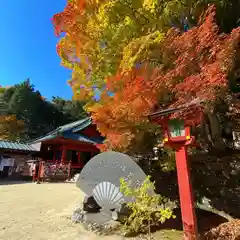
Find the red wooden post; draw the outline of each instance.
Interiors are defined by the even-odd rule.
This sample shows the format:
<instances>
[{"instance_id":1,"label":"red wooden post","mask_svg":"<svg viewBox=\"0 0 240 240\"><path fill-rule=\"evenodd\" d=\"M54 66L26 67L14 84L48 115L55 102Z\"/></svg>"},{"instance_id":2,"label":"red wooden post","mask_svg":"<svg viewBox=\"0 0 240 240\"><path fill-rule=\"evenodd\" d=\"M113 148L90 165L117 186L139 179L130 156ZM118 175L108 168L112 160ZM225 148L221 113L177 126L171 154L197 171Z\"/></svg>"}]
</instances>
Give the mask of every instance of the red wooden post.
<instances>
[{"instance_id":1,"label":"red wooden post","mask_svg":"<svg viewBox=\"0 0 240 240\"><path fill-rule=\"evenodd\" d=\"M65 161L66 163L66 160L67 150L64 146L62 152L61 164L63 164Z\"/></svg>"},{"instance_id":2,"label":"red wooden post","mask_svg":"<svg viewBox=\"0 0 240 240\"><path fill-rule=\"evenodd\" d=\"M78 163L81 169L82 167L83 169L83 163L81 159L81 152L79 150L78 155Z\"/></svg>"},{"instance_id":3,"label":"red wooden post","mask_svg":"<svg viewBox=\"0 0 240 240\"><path fill-rule=\"evenodd\" d=\"M184 234L184 239L190 240L194 240L198 238L197 222L195 213L194 204L194 200L192 186L191 181L190 170L187 153L187 146L183 145L180 145L176 150L176 163L177 169L178 183L180 199L181 210Z\"/></svg>"},{"instance_id":4,"label":"red wooden post","mask_svg":"<svg viewBox=\"0 0 240 240\"><path fill-rule=\"evenodd\" d=\"M72 180L71 179L71 167L72 163L71 165L72 161L70 159L68 166L68 181Z\"/></svg>"},{"instance_id":5,"label":"red wooden post","mask_svg":"<svg viewBox=\"0 0 240 240\"><path fill-rule=\"evenodd\" d=\"M43 169L43 164L42 159L39 163L39 167L37 179L37 182L39 185L41 176Z\"/></svg>"},{"instance_id":6,"label":"red wooden post","mask_svg":"<svg viewBox=\"0 0 240 240\"><path fill-rule=\"evenodd\" d=\"M196 106L195 102L185 106L180 106L174 109L168 109L161 111L148 115L152 121L155 121L163 127L165 134L164 142L171 147L176 150L176 162L178 181L180 200L182 218L184 234L184 239L189 240L195 240L199 238L198 234L197 223L197 219L196 219L194 202L192 186L190 175L190 169L188 161L187 146L192 145L195 140L194 136L191 136L190 127L183 121L177 119L173 120L170 119L171 114L184 110L192 106Z\"/></svg>"},{"instance_id":7,"label":"red wooden post","mask_svg":"<svg viewBox=\"0 0 240 240\"><path fill-rule=\"evenodd\" d=\"M33 174L32 181L35 182L37 178L36 172L37 174L36 167L36 162L34 165Z\"/></svg>"},{"instance_id":8,"label":"red wooden post","mask_svg":"<svg viewBox=\"0 0 240 240\"><path fill-rule=\"evenodd\" d=\"M57 161L56 156L56 149L54 147L53 152L53 160L55 163L55 165Z\"/></svg>"},{"instance_id":9,"label":"red wooden post","mask_svg":"<svg viewBox=\"0 0 240 240\"><path fill-rule=\"evenodd\" d=\"M78 159L78 165L80 165L81 161L81 155L80 157L81 153L79 150L77 153L78 157L77 155Z\"/></svg>"}]
</instances>

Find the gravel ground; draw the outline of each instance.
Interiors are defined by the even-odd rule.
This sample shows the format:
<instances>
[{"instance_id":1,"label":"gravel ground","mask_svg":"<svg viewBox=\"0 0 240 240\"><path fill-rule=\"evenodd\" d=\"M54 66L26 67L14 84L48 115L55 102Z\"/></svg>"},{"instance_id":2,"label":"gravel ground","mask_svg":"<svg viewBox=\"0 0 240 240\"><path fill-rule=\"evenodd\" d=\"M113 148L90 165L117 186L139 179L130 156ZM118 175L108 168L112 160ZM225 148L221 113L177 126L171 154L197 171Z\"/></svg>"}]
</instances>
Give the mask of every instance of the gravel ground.
<instances>
[{"instance_id":1,"label":"gravel ground","mask_svg":"<svg viewBox=\"0 0 240 240\"><path fill-rule=\"evenodd\" d=\"M117 240L122 238L114 237L99 237L91 236L85 231L81 225L72 223L69 219L73 211L79 204L83 196L75 185L70 183L46 183L37 185L32 183L4 184L6 185L0 183L0 239L3 240L70 240L100 240L103 238L107 240Z\"/></svg>"},{"instance_id":2,"label":"gravel ground","mask_svg":"<svg viewBox=\"0 0 240 240\"><path fill-rule=\"evenodd\" d=\"M123 240L123 237L113 236L95 236L86 231L80 224L74 224L70 219L73 212L79 205L84 196L74 183L46 183L40 184L28 183L12 182L8 184L6 183L0 182L0 240ZM180 240L181 232L166 230L154 234L155 239L162 240ZM142 239L146 239L139 236L139 237L127 240Z\"/></svg>"}]
</instances>

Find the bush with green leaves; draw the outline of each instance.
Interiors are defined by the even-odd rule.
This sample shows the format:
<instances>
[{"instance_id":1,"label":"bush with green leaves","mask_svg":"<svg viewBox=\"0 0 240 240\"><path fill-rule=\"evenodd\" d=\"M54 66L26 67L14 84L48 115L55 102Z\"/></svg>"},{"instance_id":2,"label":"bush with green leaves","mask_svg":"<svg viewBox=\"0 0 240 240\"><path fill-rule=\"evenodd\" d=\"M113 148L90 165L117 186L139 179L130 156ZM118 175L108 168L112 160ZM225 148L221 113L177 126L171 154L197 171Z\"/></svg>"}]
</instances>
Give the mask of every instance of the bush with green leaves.
<instances>
[{"instance_id":1,"label":"bush with green leaves","mask_svg":"<svg viewBox=\"0 0 240 240\"><path fill-rule=\"evenodd\" d=\"M168 219L176 217L173 214L173 208L169 205L168 207L169 200L162 196L154 193L155 189L155 183L150 181L150 176L147 176L141 186L136 188L131 187L131 182L127 181L123 178L120 179L120 191L125 195L123 196L129 197L133 199L133 201L128 203L127 206L130 211L130 215L125 218L124 225L125 230L128 234L131 233L147 232L150 234L152 226L156 226L163 223Z\"/></svg>"}]
</instances>

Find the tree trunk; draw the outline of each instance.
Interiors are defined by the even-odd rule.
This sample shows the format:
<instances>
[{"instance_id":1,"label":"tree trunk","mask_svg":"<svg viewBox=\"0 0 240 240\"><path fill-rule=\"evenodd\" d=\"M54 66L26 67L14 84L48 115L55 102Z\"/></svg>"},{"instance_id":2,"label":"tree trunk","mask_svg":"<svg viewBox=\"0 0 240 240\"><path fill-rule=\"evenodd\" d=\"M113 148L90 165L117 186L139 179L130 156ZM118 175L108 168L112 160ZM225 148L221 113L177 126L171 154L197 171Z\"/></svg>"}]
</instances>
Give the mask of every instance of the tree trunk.
<instances>
[{"instance_id":1,"label":"tree trunk","mask_svg":"<svg viewBox=\"0 0 240 240\"><path fill-rule=\"evenodd\" d=\"M213 150L217 151L218 152L222 152L226 150L226 144L224 142L222 137L220 123L215 112L211 113L209 113L207 114L209 122L209 129L211 134L211 138L213 146Z\"/></svg>"},{"instance_id":2,"label":"tree trunk","mask_svg":"<svg viewBox=\"0 0 240 240\"><path fill-rule=\"evenodd\" d=\"M211 133L209 127L209 125L205 120L204 124L204 128L207 139L206 139L209 145L211 145L211 148L214 144L211 136Z\"/></svg>"}]
</instances>

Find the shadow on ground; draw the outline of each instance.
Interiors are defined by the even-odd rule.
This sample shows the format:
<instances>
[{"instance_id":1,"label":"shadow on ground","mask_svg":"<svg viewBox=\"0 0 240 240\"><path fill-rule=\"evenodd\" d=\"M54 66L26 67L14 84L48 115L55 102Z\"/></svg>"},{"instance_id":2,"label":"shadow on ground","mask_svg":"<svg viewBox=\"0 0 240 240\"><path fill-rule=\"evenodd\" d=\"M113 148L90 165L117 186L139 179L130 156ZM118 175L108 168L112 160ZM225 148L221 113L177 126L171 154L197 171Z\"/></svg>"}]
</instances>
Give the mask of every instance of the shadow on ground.
<instances>
[{"instance_id":1,"label":"shadow on ground","mask_svg":"<svg viewBox=\"0 0 240 240\"><path fill-rule=\"evenodd\" d=\"M198 209L196 211L198 226L199 233L203 234L204 233L208 231L212 228L214 228L227 221L226 219L216 214L202 210ZM182 231L182 224L181 213L180 209L175 209L174 214L176 217L177 218L168 220L163 224L162 224L159 226L152 229L152 232L154 232L162 230L175 230Z\"/></svg>"},{"instance_id":2,"label":"shadow on ground","mask_svg":"<svg viewBox=\"0 0 240 240\"><path fill-rule=\"evenodd\" d=\"M31 181L18 181L4 180L0 180L0 186L5 185L15 185L24 184L31 183Z\"/></svg>"},{"instance_id":3,"label":"shadow on ground","mask_svg":"<svg viewBox=\"0 0 240 240\"><path fill-rule=\"evenodd\" d=\"M25 184L29 183L36 184L38 183L31 181L33 180L12 180L6 179L8 180L2 180L1 178L0 182L0 186L3 185L14 185ZM74 182L66 181L50 181L42 182L42 181L38 184L46 184L50 183L59 184L75 184Z\"/></svg>"},{"instance_id":4,"label":"shadow on ground","mask_svg":"<svg viewBox=\"0 0 240 240\"><path fill-rule=\"evenodd\" d=\"M177 237L169 238L170 239L181 239L180 237L182 233L182 225L181 212L179 208L178 208L174 210L174 214L176 218L168 220L164 223L157 226L151 228L151 232L155 235L159 237L163 233L167 236L169 234ZM214 228L227 221L226 219L220 216L213 213L198 209L197 208L196 212L198 223L198 230L200 234L202 236L211 229ZM132 234L128 237L136 237L136 235Z\"/></svg>"}]
</instances>

